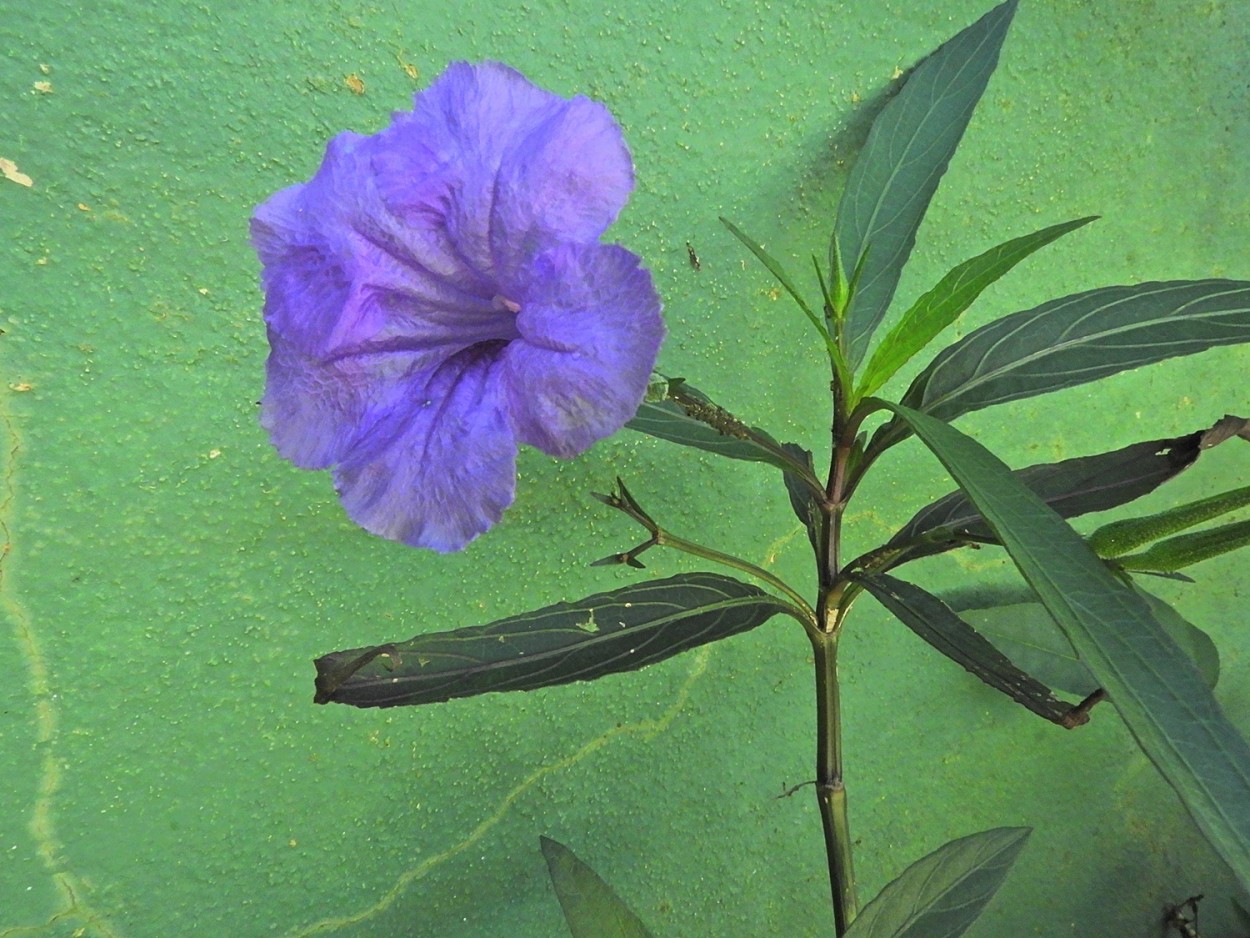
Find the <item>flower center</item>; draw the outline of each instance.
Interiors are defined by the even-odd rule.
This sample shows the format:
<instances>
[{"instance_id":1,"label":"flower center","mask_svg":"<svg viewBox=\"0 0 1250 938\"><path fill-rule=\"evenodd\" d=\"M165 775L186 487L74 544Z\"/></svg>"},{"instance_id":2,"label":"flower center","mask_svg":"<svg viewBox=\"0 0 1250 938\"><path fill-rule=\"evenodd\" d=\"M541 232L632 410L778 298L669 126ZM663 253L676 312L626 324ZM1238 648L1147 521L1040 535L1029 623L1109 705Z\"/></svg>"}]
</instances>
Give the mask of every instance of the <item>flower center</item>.
<instances>
[{"instance_id":1,"label":"flower center","mask_svg":"<svg viewBox=\"0 0 1250 938\"><path fill-rule=\"evenodd\" d=\"M495 309L501 310L506 310L515 315L521 311L521 305L512 300L497 293L492 299L492 304Z\"/></svg>"}]
</instances>

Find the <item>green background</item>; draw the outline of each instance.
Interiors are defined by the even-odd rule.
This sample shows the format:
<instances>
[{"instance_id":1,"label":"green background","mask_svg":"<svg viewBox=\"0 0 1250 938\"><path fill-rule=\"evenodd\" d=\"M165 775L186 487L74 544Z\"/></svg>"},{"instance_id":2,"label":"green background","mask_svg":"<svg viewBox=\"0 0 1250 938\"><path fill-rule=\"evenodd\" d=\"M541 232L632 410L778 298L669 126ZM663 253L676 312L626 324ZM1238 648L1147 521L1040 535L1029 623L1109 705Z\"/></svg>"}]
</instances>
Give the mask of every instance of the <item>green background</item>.
<instances>
[{"instance_id":1,"label":"green background","mask_svg":"<svg viewBox=\"0 0 1250 938\"><path fill-rule=\"evenodd\" d=\"M414 3L47 3L9 6L0 22L0 155L34 180L30 188L0 178L0 596L6 628L0 641L0 936L553 936L565 933L537 844L542 833L568 844L615 885L660 936L830 935L820 824L811 791L776 797L812 775L810 649L789 619L634 674L534 693L387 712L312 706L312 657L330 651L471 624L637 580L640 573L585 564L635 543L640 532L588 497L620 475L661 524L745 556L811 589L806 545L773 469L725 462L625 432L568 464L523 451L517 501L500 526L457 556L436 556L370 537L345 520L326 474L301 473L276 457L255 420L266 347L247 221L253 204L312 173L334 131L375 131L453 58L502 58L551 90L603 99L622 122L637 165L638 189L612 235L646 258L665 301L670 334L660 362L748 420L825 455L827 374L808 324L716 220L723 213L767 245L814 294L807 256L824 251L835 201L875 100L902 70L989 8L984 0L914 0L908 3L632 2L609 14L590 2ZM1250 277L1250 7L1242 2L1024 0L987 93L933 205L898 298L909 301L955 263L1004 239L1087 213L1105 217L1044 251L985 295L957 330L1077 289L1157 278ZM844 639L847 773L862 893L868 897L911 861L953 837L999 825L1037 828L1013 875L972 934L1158 936L1163 906L1202 891L1203 935L1230 936L1232 882L1107 706L1076 733L1043 724L941 658L864 599ZM959 425L1018 465L1202 429L1226 411L1247 414L1247 351L1235 348L968 416ZM1243 561L1231 556L1196 568L1197 587L1160 581L1156 590L1215 636L1225 659L1219 695L1236 722L1250 727ZM862 489L847 524L851 550L871 548L949 484L913 440ZM1214 493L1244 480L1245 446L1220 446L1148 505ZM930 589L1007 574L988 549L935 559L915 574ZM646 555L654 576L691 568L681 556Z\"/></svg>"}]
</instances>

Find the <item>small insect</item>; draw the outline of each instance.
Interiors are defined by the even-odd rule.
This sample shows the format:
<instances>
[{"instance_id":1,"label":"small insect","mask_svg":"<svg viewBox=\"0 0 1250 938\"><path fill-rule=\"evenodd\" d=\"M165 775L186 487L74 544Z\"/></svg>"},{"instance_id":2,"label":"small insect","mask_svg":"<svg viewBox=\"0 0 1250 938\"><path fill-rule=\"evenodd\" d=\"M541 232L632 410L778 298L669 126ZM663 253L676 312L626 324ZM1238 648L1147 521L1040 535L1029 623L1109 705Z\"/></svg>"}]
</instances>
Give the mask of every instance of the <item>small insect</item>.
<instances>
[{"instance_id":1,"label":"small insect","mask_svg":"<svg viewBox=\"0 0 1250 938\"><path fill-rule=\"evenodd\" d=\"M688 254L688 257L691 268L697 271L701 269L701 262L695 250L690 242L685 242Z\"/></svg>"}]
</instances>

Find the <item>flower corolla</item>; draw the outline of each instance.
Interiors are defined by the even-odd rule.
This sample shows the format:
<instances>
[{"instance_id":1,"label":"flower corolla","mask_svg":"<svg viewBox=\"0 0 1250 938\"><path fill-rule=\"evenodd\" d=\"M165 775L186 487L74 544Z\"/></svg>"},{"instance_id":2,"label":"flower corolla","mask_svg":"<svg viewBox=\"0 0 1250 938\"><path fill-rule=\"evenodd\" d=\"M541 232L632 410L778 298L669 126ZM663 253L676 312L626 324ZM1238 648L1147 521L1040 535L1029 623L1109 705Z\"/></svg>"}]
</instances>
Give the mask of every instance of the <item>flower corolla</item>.
<instances>
[{"instance_id":1,"label":"flower corolla","mask_svg":"<svg viewBox=\"0 0 1250 938\"><path fill-rule=\"evenodd\" d=\"M633 167L620 128L604 106L580 96L568 100L540 88L506 65L454 63L382 132L368 136L342 132L332 140L312 180L279 191L256 209L250 230L262 266L269 353L261 419L280 455L306 469L332 468L343 507L358 524L381 536L441 551L456 551L497 522L514 497L517 448L523 442L555 457L572 457L626 424L643 398L664 332L660 300L639 258L621 246L599 242L633 188Z\"/></svg>"}]
</instances>

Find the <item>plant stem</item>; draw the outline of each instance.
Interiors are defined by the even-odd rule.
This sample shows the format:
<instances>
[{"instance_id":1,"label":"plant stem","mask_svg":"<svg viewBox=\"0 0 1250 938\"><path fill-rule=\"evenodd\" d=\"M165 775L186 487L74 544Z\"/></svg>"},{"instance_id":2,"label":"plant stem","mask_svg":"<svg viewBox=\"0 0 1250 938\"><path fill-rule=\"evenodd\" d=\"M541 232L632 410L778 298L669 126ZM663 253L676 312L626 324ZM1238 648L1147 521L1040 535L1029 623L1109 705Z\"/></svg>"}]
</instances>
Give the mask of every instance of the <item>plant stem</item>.
<instances>
[{"instance_id":1,"label":"plant stem","mask_svg":"<svg viewBox=\"0 0 1250 938\"><path fill-rule=\"evenodd\" d=\"M837 674L837 632L821 632L811 634L815 663L817 710L817 747L816 788L826 845L834 915L835 935L842 937L858 912L853 870L846 793L842 775L840 708Z\"/></svg>"},{"instance_id":2,"label":"plant stem","mask_svg":"<svg viewBox=\"0 0 1250 938\"><path fill-rule=\"evenodd\" d=\"M814 654L817 714L817 751L815 784L825 840L834 915L834 935L842 938L858 913L848 815L847 796L843 776L840 701L837 668L837 651L843 611L842 589L837 586L840 570L841 524L847 501L846 481L857 429L859 409L848 413L850 375L836 368L831 387L833 398L832 453L817 554L819 591L818 628L809 632Z\"/></svg>"}]
</instances>

